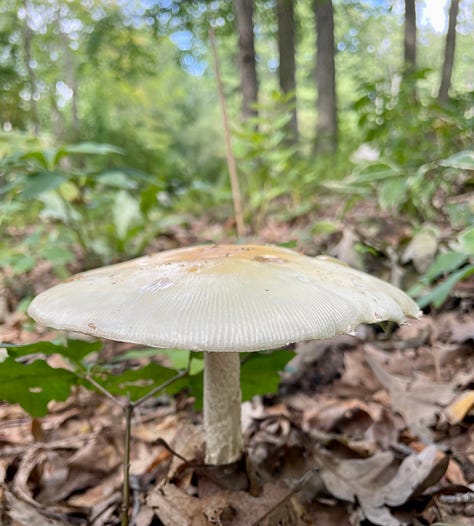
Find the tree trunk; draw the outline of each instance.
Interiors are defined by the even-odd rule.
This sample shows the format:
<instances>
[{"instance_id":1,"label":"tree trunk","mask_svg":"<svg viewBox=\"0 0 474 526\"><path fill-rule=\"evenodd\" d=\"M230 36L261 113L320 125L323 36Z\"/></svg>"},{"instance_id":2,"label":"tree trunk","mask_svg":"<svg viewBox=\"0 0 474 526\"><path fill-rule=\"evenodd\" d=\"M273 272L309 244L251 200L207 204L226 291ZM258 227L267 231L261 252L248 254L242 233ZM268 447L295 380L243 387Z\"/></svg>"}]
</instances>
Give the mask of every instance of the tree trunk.
<instances>
[{"instance_id":1,"label":"tree trunk","mask_svg":"<svg viewBox=\"0 0 474 526\"><path fill-rule=\"evenodd\" d=\"M258 99L258 85L256 69L256 59L254 43L253 18L253 0L235 0L235 9L237 25L237 29L239 37L239 51L241 82L242 102L242 115L245 120L258 114L255 105Z\"/></svg>"},{"instance_id":2,"label":"tree trunk","mask_svg":"<svg viewBox=\"0 0 474 526\"><path fill-rule=\"evenodd\" d=\"M64 68L65 76L68 87L72 90L71 109L71 130L69 134L71 142L76 142L79 140L80 132L80 125L78 111L78 87L76 77L76 71L74 57L70 45L71 41L69 35L63 31L62 22L63 22L59 1L56 7L58 29L64 53Z\"/></svg>"},{"instance_id":3,"label":"tree trunk","mask_svg":"<svg viewBox=\"0 0 474 526\"><path fill-rule=\"evenodd\" d=\"M448 31L447 31L445 48L443 68L442 67L441 81L438 94L438 99L441 104L445 104L448 102L449 90L450 86L454 60L456 39L456 25L459 8L459 0L451 0L449 12Z\"/></svg>"},{"instance_id":4,"label":"tree trunk","mask_svg":"<svg viewBox=\"0 0 474 526\"><path fill-rule=\"evenodd\" d=\"M332 0L315 0L314 7L316 22L317 41L316 72L316 81L318 94L317 101L317 123L316 150L320 152L335 152L337 148L338 138L337 109L335 63L334 26L334 13Z\"/></svg>"},{"instance_id":5,"label":"tree trunk","mask_svg":"<svg viewBox=\"0 0 474 526\"><path fill-rule=\"evenodd\" d=\"M28 75L28 81L30 89L30 109L33 126L33 132L35 136L39 136L39 118L37 106L37 93L36 78L33 66L31 47L32 47L32 32L28 24L28 7L26 2L24 0L23 5L26 12L26 19L24 20L23 33L23 38L24 58Z\"/></svg>"},{"instance_id":6,"label":"tree trunk","mask_svg":"<svg viewBox=\"0 0 474 526\"><path fill-rule=\"evenodd\" d=\"M72 91L71 108L71 139L73 143L79 140L80 132L80 126L78 110L78 86L76 80L75 67L73 54L69 46L70 42L68 36L61 32L61 34L63 41L65 57L65 61L64 63L67 82Z\"/></svg>"},{"instance_id":7,"label":"tree trunk","mask_svg":"<svg viewBox=\"0 0 474 526\"><path fill-rule=\"evenodd\" d=\"M404 36L404 64L403 68L404 84L405 91L411 98L416 99L416 81L414 77L414 73L416 69L416 37L417 33L416 24L416 11L415 0L405 0L405 13Z\"/></svg>"},{"instance_id":8,"label":"tree trunk","mask_svg":"<svg viewBox=\"0 0 474 526\"><path fill-rule=\"evenodd\" d=\"M288 103L291 114L291 119L288 124L287 128L288 136L288 142L295 145L298 141L298 129L296 99L296 73L295 50L295 33L294 10L294 0L277 0L278 37L279 59L279 82L282 93L289 96Z\"/></svg>"}]
</instances>

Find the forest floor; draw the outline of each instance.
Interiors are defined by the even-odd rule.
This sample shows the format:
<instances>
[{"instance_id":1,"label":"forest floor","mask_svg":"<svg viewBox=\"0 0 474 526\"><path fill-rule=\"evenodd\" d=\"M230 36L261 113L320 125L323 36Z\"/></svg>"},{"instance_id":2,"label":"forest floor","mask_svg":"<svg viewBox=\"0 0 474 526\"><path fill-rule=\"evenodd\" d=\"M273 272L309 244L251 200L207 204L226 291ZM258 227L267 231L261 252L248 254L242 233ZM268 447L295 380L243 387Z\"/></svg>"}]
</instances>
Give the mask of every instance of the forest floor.
<instances>
[{"instance_id":1,"label":"forest floor","mask_svg":"<svg viewBox=\"0 0 474 526\"><path fill-rule=\"evenodd\" d=\"M474 524L474 298L472 280L459 286L441 309L427 311L421 319L388 331L363 326L357 335L295 345L296 355L285 369L277 395L256 397L242 406L245 459L226 471L203 465L203 438L200 413L195 411L188 395L156 399L136 409L132 424L130 512L134 526L277 525L426 525L431 524L465 526ZM66 402L52 402L47 417L32 420L19 406L0 403L0 524L4 526L119 525L122 484L124 420L121 408L102 395L79 387ZM343 225L345 234L320 237L307 235L307 225L268 223L258 241L278 243L299 238L298 248L309 254L328 251L354 264L359 256L354 242L364 236L377 240L379 253L400 244L409 226L380 217L362 224L356 213ZM25 343L54 337L54 333L25 324L26 315L11 309L0 326L0 342ZM190 232L178 231L157 241L155 249L171 248L214 237L216 228L203 223ZM27 278L38 292L57 280L46 265ZM366 267L380 266L387 279L393 274L393 264L387 259L366 261ZM106 352L113 354L120 344L107 343ZM141 365L157 358L142 358ZM15 297L9 297L9 304L14 307Z\"/></svg>"}]
</instances>

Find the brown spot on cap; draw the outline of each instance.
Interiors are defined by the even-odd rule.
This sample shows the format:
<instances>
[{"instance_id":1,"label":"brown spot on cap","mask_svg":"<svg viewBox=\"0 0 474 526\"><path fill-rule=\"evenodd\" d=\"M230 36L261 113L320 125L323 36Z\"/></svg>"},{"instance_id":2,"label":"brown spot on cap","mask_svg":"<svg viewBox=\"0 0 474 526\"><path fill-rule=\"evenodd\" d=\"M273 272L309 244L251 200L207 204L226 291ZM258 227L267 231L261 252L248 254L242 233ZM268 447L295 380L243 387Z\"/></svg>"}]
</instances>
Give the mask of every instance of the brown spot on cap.
<instances>
[{"instance_id":1,"label":"brown spot on cap","mask_svg":"<svg viewBox=\"0 0 474 526\"><path fill-rule=\"evenodd\" d=\"M281 264L286 263L289 261L286 259L277 257L269 255L258 255L253 258L253 260L260 262L267 263L274 263Z\"/></svg>"}]
</instances>

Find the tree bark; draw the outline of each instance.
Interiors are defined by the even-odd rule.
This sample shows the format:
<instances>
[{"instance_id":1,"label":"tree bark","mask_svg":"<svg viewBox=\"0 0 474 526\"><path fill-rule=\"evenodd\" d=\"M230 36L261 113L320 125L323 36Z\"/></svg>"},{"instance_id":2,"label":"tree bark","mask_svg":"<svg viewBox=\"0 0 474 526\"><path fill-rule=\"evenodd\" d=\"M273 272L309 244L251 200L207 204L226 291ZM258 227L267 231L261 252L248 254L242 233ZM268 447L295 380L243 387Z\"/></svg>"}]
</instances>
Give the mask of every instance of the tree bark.
<instances>
[{"instance_id":1,"label":"tree bark","mask_svg":"<svg viewBox=\"0 0 474 526\"><path fill-rule=\"evenodd\" d=\"M448 23L448 29L446 39L444 58L441 77L441 81L438 94L438 99L441 104L446 104L448 101L450 87L453 67L456 43L456 26L459 7L459 0L451 0Z\"/></svg>"},{"instance_id":2,"label":"tree bark","mask_svg":"<svg viewBox=\"0 0 474 526\"><path fill-rule=\"evenodd\" d=\"M80 136L80 124L78 110L78 87L76 79L74 58L71 50L69 46L70 42L69 37L65 34L61 32L61 37L62 37L65 56L64 59L65 59L64 63L67 82L72 91L71 108L71 138L72 142L78 141Z\"/></svg>"},{"instance_id":3,"label":"tree bark","mask_svg":"<svg viewBox=\"0 0 474 526\"><path fill-rule=\"evenodd\" d=\"M30 108L33 126L33 132L35 136L38 136L40 131L39 118L37 106L37 93L36 78L32 63L32 53L31 49L32 45L32 32L28 24L28 6L25 0L23 2L23 6L27 14L24 21L23 32L23 36L24 58L28 75L28 81L30 88Z\"/></svg>"},{"instance_id":4,"label":"tree bark","mask_svg":"<svg viewBox=\"0 0 474 526\"><path fill-rule=\"evenodd\" d=\"M279 59L279 81L281 92L288 96L288 104L291 115L291 119L287 126L288 142L295 145L298 141L298 128L296 98L296 72L295 49L295 32L294 9L294 0L277 0L278 39Z\"/></svg>"},{"instance_id":5,"label":"tree bark","mask_svg":"<svg viewBox=\"0 0 474 526\"><path fill-rule=\"evenodd\" d=\"M334 12L332 0L314 0L314 10L316 21L317 44L316 65L316 81L318 94L317 101L317 110L318 114L317 121L316 151L329 153L337 151L338 137L337 108L335 62L334 25Z\"/></svg>"},{"instance_id":6,"label":"tree bark","mask_svg":"<svg viewBox=\"0 0 474 526\"><path fill-rule=\"evenodd\" d=\"M239 55L241 81L242 103L242 115L244 120L258 115L255 105L258 99L258 83L256 69L256 58L254 42L253 19L253 0L235 0L235 9L238 35Z\"/></svg>"},{"instance_id":7,"label":"tree bark","mask_svg":"<svg viewBox=\"0 0 474 526\"><path fill-rule=\"evenodd\" d=\"M415 0L405 0L405 15L404 38L404 63L405 69L409 72L414 70L416 66L416 13Z\"/></svg>"},{"instance_id":8,"label":"tree bark","mask_svg":"<svg viewBox=\"0 0 474 526\"><path fill-rule=\"evenodd\" d=\"M416 24L416 11L415 0L405 0L405 12L404 35L404 49L403 82L405 91L411 98L416 99L416 81L413 75L416 69L416 37L417 33Z\"/></svg>"}]
</instances>

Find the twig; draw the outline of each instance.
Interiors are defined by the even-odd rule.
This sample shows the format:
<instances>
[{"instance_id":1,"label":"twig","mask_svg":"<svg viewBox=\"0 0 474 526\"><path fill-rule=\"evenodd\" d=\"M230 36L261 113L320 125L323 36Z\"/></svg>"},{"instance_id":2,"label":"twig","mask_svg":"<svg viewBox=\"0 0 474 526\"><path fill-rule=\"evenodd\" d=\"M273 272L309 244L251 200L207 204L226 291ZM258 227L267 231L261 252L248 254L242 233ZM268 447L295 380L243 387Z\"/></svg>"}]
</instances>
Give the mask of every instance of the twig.
<instances>
[{"instance_id":1,"label":"twig","mask_svg":"<svg viewBox=\"0 0 474 526\"><path fill-rule=\"evenodd\" d=\"M125 410L124 404L120 402L117 398L104 387L96 381L89 375L82 377L91 384L105 396L115 404L119 406L122 410Z\"/></svg>"},{"instance_id":2,"label":"twig","mask_svg":"<svg viewBox=\"0 0 474 526\"><path fill-rule=\"evenodd\" d=\"M308 481L311 476L318 471L319 471L319 467L315 467L308 470L297 480L293 483L291 488L287 494L279 501L275 504L263 515L259 517L256 521L251 524L251 526L257 526L283 504L289 500L293 495L301 490Z\"/></svg>"},{"instance_id":3,"label":"twig","mask_svg":"<svg viewBox=\"0 0 474 526\"><path fill-rule=\"evenodd\" d=\"M125 423L124 446L123 476L122 496L121 513L121 526L128 526L129 522L128 510L130 495L130 483L129 479L130 465L130 449L131 427L131 421L134 408L133 404L129 400L125 408Z\"/></svg>"},{"instance_id":4,"label":"twig","mask_svg":"<svg viewBox=\"0 0 474 526\"><path fill-rule=\"evenodd\" d=\"M22 455L32 449L37 450L73 449L77 449L83 445L86 441L97 437L97 433L89 433L89 434L71 437L66 438L49 442L38 442L26 444L22 446L5 446L0 451L0 458L12 456Z\"/></svg>"},{"instance_id":5,"label":"twig","mask_svg":"<svg viewBox=\"0 0 474 526\"><path fill-rule=\"evenodd\" d=\"M188 374L190 369L191 362L190 358L187 368L153 389L144 396L133 402L128 397L125 402L122 402L109 391L88 374L82 377L110 400L121 408L124 413L125 422L124 443L123 473L122 502L120 509L120 521L121 526L129 526L129 516L128 512L130 496L130 482L129 478L130 462L131 436L131 426L132 416L135 408L165 389L170 385ZM166 448L171 452L182 458L176 453L164 442Z\"/></svg>"},{"instance_id":6,"label":"twig","mask_svg":"<svg viewBox=\"0 0 474 526\"><path fill-rule=\"evenodd\" d=\"M232 148L231 134L225 99L222 78L220 71L219 61L214 31L210 26L209 33L217 82L218 92L221 108L224 127L224 131L226 148L226 154L231 186L236 224L238 238L242 238L245 234L245 227L242 209L242 202L240 189L235 158Z\"/></svg>"},{"instance_id":7,"label":"twig","mask_svg":"<svg viewBox=\"0 0 474 526\"><path fill-rule=\"evenodd\" d=\"M54 191L59 198L64 207L65 216L67 225L75 235L77 240L79 244L86 254L90 253L89 252L88 242L86 240L82 232L80 226L75 225L75 221L71 212L71 205L63 194L59 187Z\"/></svg>"},{"instance_id":8,"label":"twig","mask_svg":"<svg viewBox=\"0 0 474 526\"><path fill-rule=\"evenodd\" d=\"M133 408L134 408L143 403L154 396L159 392L165 389L170 385L180 379L187 375L189 371L189 368L185 369L185 370L181 371L176 375L155 388L153 389L147 394L141 398L131 404Z\"/></svg>"},{"instance_id":9,"label":"twig","mask_svg":"<svg viewBox=\"0 0 474 526\"><path fill-rule=\"evenodd\" d=\"M158 438L156 441L156 444L161 446L165 449L170 453L186 463L189 463L189 460L184 457L171 448L167 442L162 438Z\"/></svg>"}]
</instances>

